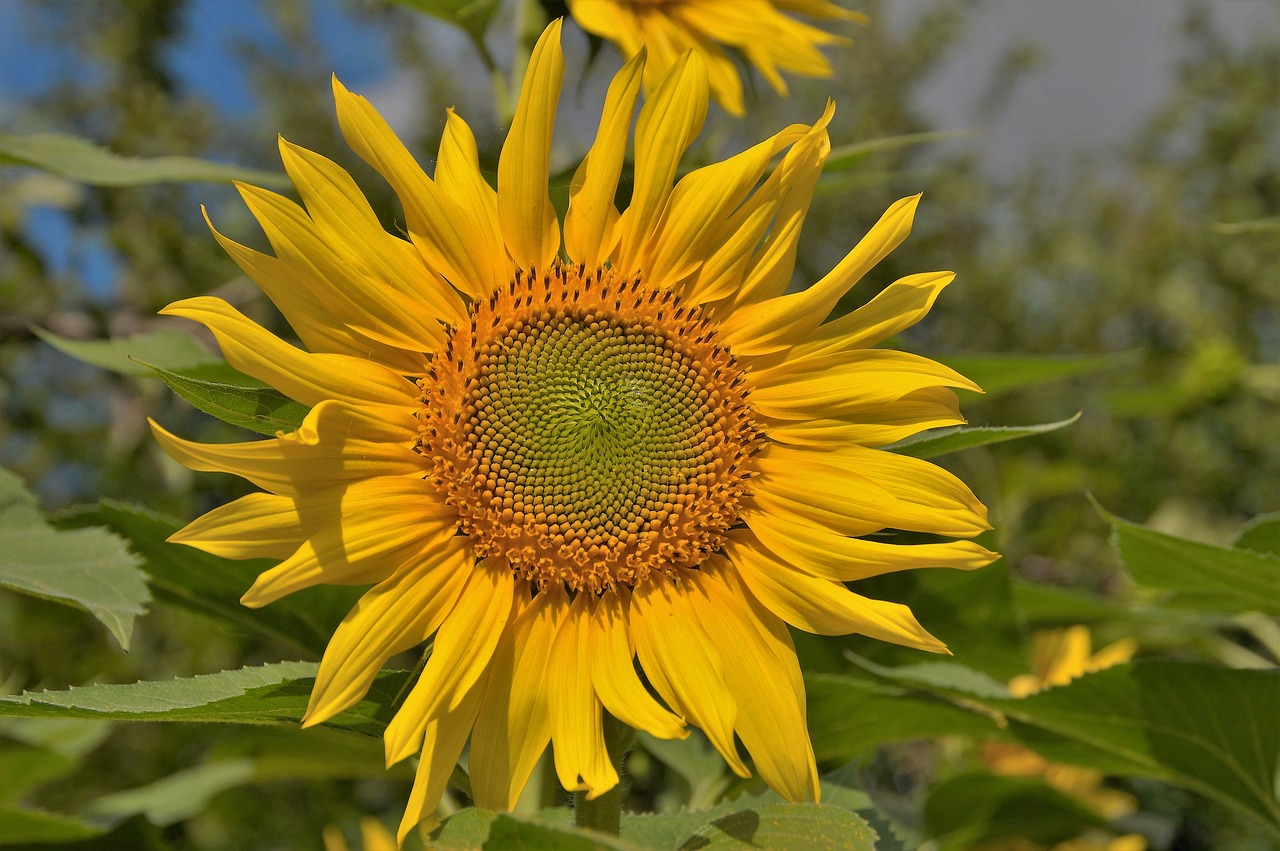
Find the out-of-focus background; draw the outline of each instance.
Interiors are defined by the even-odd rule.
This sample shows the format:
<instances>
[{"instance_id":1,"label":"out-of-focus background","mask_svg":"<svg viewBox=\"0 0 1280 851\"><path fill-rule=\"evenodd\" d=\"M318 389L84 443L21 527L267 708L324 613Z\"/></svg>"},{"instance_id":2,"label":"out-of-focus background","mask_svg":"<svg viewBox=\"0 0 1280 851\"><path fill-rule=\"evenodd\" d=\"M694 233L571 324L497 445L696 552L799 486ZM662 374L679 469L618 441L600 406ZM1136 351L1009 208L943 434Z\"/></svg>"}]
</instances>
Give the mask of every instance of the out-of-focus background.
<instances>
[{"instance_id":1,"label":"out-of-focus background","mask_svg":"<svg viewBox=\"0 0 1280 851\"><path fill-rule=\"evenodd\" d=\"M797 286L820 278L895 198L925 192L914 233L850 298L858 304L901 275L942 268L959 273L929 318L901 341L906 348L961 363L976 354L1008 355L1014 379L1022 355L1090 356L1063 362L1071 378L963 401L973 424L1022 425L1083 415L1074 425L1033 440L968 451L946 460L991 507L1000 548L1015 578L1121 596L1126 582L1087 492L1116 514L1184 537L1226 543L1247 519L1280 509L1280 229L1265 221L1280 216L1280 6L1269 0L865 0L868 26L841 26L852 47L829 51L837 71L831 80L791 79L791 98L780 99L755 77L748 122L735 122L716 108L693 159L722 158L789 122L814 120L828 96L838 103L831 139L845 155L823 182L806 226ZM333 118L329 74L372 100L428 165L451 105L472 122L487 166L495 165L503 131L488 72L462 31L401 6L365 0L5 0L0 3L0 133L74 133L128 156L184 154L277 172L276 133L348 166L393 230L400 212L386 186L343 145ZM78 340L118 337L172 325L155 312L176 298L214 291L269 322L268 306L219 249L202 221L201 204L221 231L244 242L264 243L232 188L210 183L103 189L0 161L0 465L17 472L49 512L110 497L187 519L246 490L229 477L191 474L166 461L145 430L146 415L196 439L243 439L243 435L194 411L156 380L119 377L65 356L40 339L33 327ZM184 674L282 657L278 647L208 630L162 608L139 623L133 653L125 658L92 621L64 618L56 607L0 591L0 683L5 691ZM217 815L178 837L196 847L226 847L222 832L241 813L280 803L259 847L293 847L290 832L323 814L389 806L401 789L370 768L365 780L236 788L215 801ZM569 169L586 150L616 55L568 25L569 68L552 171ZM112 738L85 777L105 791L157 776L156 751L138 744L154 732L135 726ZM1188 827L1189 810L1151 793L1171 821L1169 847L1210 848L1225 835L1216 815ZM208 748L199 728L168 728L167 770L200 760ZM504 64L515 3L505 3L488 31L490 51ZM69 780L49 794L50 806L88 793ZM1145 634L1147 646L1181 647L1180 635Z\"/></svg>"}]
</instances>

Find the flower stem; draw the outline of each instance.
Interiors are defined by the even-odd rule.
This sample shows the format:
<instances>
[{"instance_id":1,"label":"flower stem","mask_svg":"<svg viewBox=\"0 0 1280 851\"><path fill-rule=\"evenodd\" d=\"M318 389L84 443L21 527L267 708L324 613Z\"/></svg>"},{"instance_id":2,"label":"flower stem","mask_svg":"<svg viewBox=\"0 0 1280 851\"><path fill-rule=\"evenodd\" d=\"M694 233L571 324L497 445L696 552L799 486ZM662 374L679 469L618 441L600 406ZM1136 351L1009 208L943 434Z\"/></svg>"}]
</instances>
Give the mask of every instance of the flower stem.
<instances>
[{"instance_id":1,"label":"flower stem","mask_svg":"<svg viewBox=\"0 0 1280 851\"><path fill-rule=\"evenodd\" d=\"M625 757L634 741L634 730L614 718L606 712L603 719L604 737L610 759L620 778L619 784L592 800L588 800L586 792L579 791L574 793L574 804L575 822L577 826L616 836L620 834L620 817L623 792Z\"/></svg>"}]
</instances>

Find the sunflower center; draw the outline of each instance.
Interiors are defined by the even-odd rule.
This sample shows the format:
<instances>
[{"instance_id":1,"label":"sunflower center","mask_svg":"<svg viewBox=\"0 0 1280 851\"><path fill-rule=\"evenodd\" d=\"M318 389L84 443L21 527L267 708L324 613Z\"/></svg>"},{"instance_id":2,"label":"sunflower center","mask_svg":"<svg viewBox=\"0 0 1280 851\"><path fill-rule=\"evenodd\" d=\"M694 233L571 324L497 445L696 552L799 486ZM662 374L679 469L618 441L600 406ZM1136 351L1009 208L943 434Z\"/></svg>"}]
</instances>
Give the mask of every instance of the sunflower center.
<instances>
[{"instance_id":1,"label":"sunflower center","mask_svg":"<svg viewBox=\"0 0 1280 851\"><path fill-rule=\"evenodd\" d=\"M428 377L423 379L421 452L432 458L434 478L480 555L503 555L517 573L540 583L557 581L597 591L618 583L633 585L656 570L665 575L696 566L720 545L720 536L736 519L739 501L746 495L746 463L757 442L740 371L700 311L683 306L671 292L647 288L641 280L621 280L610 269L592 272L560 266L541 278L520 276L505 290L473 306L470 327L454 329Z\"/></svg>"}]
</instances>

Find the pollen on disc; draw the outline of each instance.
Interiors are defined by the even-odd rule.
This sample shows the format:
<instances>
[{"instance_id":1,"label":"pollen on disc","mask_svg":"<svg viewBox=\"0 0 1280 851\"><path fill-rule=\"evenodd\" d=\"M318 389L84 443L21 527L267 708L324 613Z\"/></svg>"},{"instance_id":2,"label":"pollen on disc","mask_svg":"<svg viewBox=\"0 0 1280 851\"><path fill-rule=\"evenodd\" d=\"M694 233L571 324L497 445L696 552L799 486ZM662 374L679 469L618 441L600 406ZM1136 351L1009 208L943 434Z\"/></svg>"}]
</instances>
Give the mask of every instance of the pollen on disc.
<instances>
[{"instance_id":1,"label":"pollen on disc","mask_svg":"<svg viewBox=\"0 0 1280 851\"><path fill-rule=\"evenodd\" d=\"M633 585L655 572L666 576L697 565L718 547L747 493L746 466L759 440L737 366L699 310L682 305L674 294L604 271L561 266L542 276L520 275L506 288L473 305L469 325L452 328L445 347L423 380L418 451L431 458L434 482L457 512L479 555L505 557L515 572L540 584L556 581L595 592L618 584Z\"/></svg>"}]
</instances>

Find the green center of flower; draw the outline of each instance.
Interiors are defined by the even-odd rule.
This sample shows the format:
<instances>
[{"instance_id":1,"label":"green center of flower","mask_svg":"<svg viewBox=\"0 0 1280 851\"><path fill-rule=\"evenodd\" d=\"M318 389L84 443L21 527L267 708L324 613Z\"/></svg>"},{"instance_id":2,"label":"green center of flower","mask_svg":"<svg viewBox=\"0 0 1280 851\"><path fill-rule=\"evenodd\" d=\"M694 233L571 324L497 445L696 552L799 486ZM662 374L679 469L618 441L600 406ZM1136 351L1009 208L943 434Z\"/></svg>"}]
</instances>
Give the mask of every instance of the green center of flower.
<instances>
[{"instance_id":1,"label":"green center of flower","mask_svg":"<svg viewBox=\"0 0 1280 851\"><path fill-rule=\"evenodd\" d=\"M423 387L423 427L418 449L433 458L435 479L480 555L504 556L516 572L540 583L551 581L598 590L617 583L634 584L655 569L665 574L701 563L720 543L720 535L736 520L738 503L746 494L746 463L757 441L740 372L706 320L665 291L648 290L638 281L621 281L607 271L590 274L560 267L541 279L520 277L509 289L474 308L470 329L456 329Z\"/></svg>"}]
</instances>

